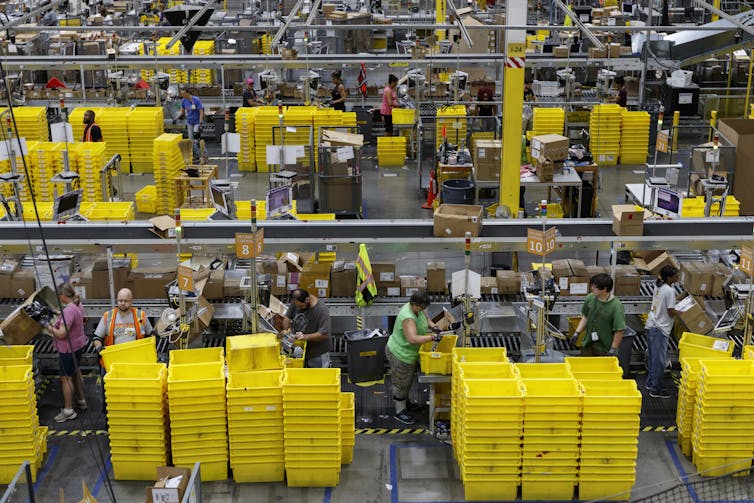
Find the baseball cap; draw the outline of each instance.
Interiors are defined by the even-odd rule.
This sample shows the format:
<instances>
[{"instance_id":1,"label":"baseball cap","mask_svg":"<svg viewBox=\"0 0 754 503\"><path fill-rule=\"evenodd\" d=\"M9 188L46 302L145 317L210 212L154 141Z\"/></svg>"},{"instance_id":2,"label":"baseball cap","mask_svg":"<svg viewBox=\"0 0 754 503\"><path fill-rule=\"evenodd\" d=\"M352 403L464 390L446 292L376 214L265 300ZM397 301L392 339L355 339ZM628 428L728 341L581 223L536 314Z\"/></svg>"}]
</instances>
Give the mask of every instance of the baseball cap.
<instances>
[{"instance_id":1,"label":"baseball cap","mask_svg":"<svg viewBox=\"0 0 754 503\"><path fill-rule=\"evenodd\" d=\"M252 84L254 83L254 79L251 77L250 77L246 79L245 82L248 86L248 84Z\"/></svg>"}]
</instances>

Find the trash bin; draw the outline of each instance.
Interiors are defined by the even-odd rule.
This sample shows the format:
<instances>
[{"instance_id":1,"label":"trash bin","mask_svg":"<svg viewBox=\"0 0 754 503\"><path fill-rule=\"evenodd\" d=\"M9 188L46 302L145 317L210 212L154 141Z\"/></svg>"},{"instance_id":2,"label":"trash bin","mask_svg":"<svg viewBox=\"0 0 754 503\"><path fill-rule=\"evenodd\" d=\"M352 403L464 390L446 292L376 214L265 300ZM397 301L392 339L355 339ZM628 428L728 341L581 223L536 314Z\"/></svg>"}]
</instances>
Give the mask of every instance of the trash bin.
<instances>
[{"instance_id":1,"label":"trash bin","mask_svg":"<svg viewBox=\"0 0 754 503\"><path fill-rule=\"evenodd\" d=\"M450 179L442 183L442 192L443 202L449 204L474 204L474 183L469 180L461 179Z\"/></svg>"},{"instance_id":2,"label":"trash bin","mask_svg":"<svg viewBox=\"0 0 754 503\"><path fill-rule=\"evenodd\" d=\"M366 329L354 331L346 331L344 337L347 347L347 369L350 381L355 383L380 380L384 377L385 369L385 351L388 335L378 329Z\"/></svg>"},{"instance_id":3,"label":"trash bin","mask_svg":"<svg viewBox=\"0 0 754 503\"><path fill-rule=\"evenodd\" d=\"M636 335L636 331L629 327L626 327L623 338L619 346L617 354L618 361L620 366L623 371L623 378L626 379L630 377L630 370L631 356L633 344Z\"/></svg>"}]
</instances>

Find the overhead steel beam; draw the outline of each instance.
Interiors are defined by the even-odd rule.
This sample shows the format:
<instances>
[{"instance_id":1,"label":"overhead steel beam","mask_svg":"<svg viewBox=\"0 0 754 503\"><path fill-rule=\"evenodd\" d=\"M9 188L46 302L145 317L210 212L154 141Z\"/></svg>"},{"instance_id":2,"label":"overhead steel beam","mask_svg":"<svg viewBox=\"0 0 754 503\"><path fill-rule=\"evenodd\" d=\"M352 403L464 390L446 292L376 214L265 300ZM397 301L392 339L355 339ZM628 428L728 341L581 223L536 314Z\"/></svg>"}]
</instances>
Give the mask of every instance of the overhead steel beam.
<instances>
[{"instance_id":1,"label":"overhead steel beam","mask_svg":"<svg viewBox=\"0 0 754 503\"><path fill-rule=\"evenodd\" d=\"M287 31L287 30L294 18L302 7L303 0L297 0L296 4L292 8L286 20L282 26L278 30L270 43L270 47L278 45L280 41Z\"/></svg>"},{"instance_id":2,"label":"overhead steel beam","mask_svg":"<svg viewBox=\"0 0 754 503\"><path fill-rule=\"evenodd\" d=\"M576 14L572 11L560 0L554 0L555 4L564 12L564 14L570 17L574 23L583 33L595 46L601 50L605 50L605 46L597 38L581 21Z\"/></svg>"},{"instance_id":3,"label":"overhead steel beam","mask_svg":"<svg viewBox=\"0 0 754 503\"><path fill-rule=\"evenodd\" d=\"M192 16L186 25L183 26L171 39L166 45L166 49L170 49L177 42L191 29L193 28L196 23L205 14L208 9L212 7L216 0L208 0L205 5Z\"/></svg>"},{"instance_id":4,"label":"overhead steel beam","mask_svg":"<svg viewBox=\"0 0 754 503\"><path fill-rule=\"evenodd\" d=\"M740 29L744 31L750 35L754 36L754 28L743 23L738 19L734 16L732 16L719 9L708 3L702 0L692 0L697 4L723 19L730 22ZM692 28L693 31L696 28Z\"/></svg>"},{"instance_id":5,"label":"overhead steel beam","mask_svg":"<svg viewBox=\"0 0 754 503\"><path fill-rule=\"evenodd\" d=\"M53 1L35 9L25 14L18 18L16 18L2 26L2 29L6 29L13 28L24 23L29 19L57 7L61 4L67 0L53 0Z\"/></svg>"},{"instance_id":6,"label":"overhead steel beam","mask_svg":"<svg viewBox=\"0 0 754 503\"><path fill-rule=\"evenodd\" d=\"M306 26L311 26L313 23L322 0L315 0L313 4L311 5L311 9L308 17L305 23Z\"/></svg>"}]
</instances>

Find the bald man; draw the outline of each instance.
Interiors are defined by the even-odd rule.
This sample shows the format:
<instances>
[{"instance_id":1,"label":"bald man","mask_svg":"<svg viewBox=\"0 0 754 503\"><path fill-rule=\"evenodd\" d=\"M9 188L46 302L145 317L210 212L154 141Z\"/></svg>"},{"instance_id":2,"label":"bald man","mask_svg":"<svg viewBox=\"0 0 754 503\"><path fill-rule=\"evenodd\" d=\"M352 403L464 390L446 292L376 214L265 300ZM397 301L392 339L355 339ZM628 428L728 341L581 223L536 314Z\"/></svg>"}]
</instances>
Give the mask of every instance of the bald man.
<instances>
[{"instance_id":1,"label":"bald man","mask_svg":"<svg viewBox=\"0 0 754 503\"><path fill-rule=\"evenodd\" d=\"M94 345L98 349L116 344L133 341L151 335L153 329L148 319L143 311L132 307L133 295L130 289L124 288L117 293L117 307L110 311L106 311L100 321L95 331Z\"/></svg>"}]
</instances>

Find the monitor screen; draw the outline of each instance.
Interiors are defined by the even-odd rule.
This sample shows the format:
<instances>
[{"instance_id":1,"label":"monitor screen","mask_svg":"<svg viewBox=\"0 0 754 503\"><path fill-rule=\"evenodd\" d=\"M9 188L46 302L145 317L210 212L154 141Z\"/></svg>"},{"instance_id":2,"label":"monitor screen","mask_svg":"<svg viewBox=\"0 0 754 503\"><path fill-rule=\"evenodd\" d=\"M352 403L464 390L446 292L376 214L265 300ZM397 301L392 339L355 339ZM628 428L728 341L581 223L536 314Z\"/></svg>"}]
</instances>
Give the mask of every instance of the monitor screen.
<instances>
[{"instance_id":1,"label":"monitor screen","mask_svg":"<svg viewBox=\"0 0 754 503\"><path fill-rule=\"evenodd\" d=\"M677 192L664 188L658 188L655 206L655 212L668 216L679 216L681 207L681 198Z\"/></svg>"},{"instance_id":2,"label":"monitor screen","mask_svg":"<svg viewBox=\"0 0 754 503\"><path fill-rule=\"evenodd\" d=\"M268 218L272 216L280 215L289 211L292 209L292 186L283 186L271 189L267 192L266 205L266 209Z\"/></svg>"},{"instance_id":3,"label":"monitor screen","mask_svg":"<svg viewBox=\"0 0 754 503\"><path fill-rule=\"evenodd\" d=\"M82 194L82 190L76 190L64 194L56 198L55 203L53 219L56 220L74 215L78 212L80 205Z\"/></svg>"},{"instance_id":4,"label":"monitor screen","mask_svg":"<svg viewBox=\"0 0 754 503\"><path fill-rule=\"evenodd\" d=\"M216 210L228 216L228 211L226 198L225 194L222 189L216 186L211 184L210 189L214 206Z\"/></svg>"}]
</instances>

